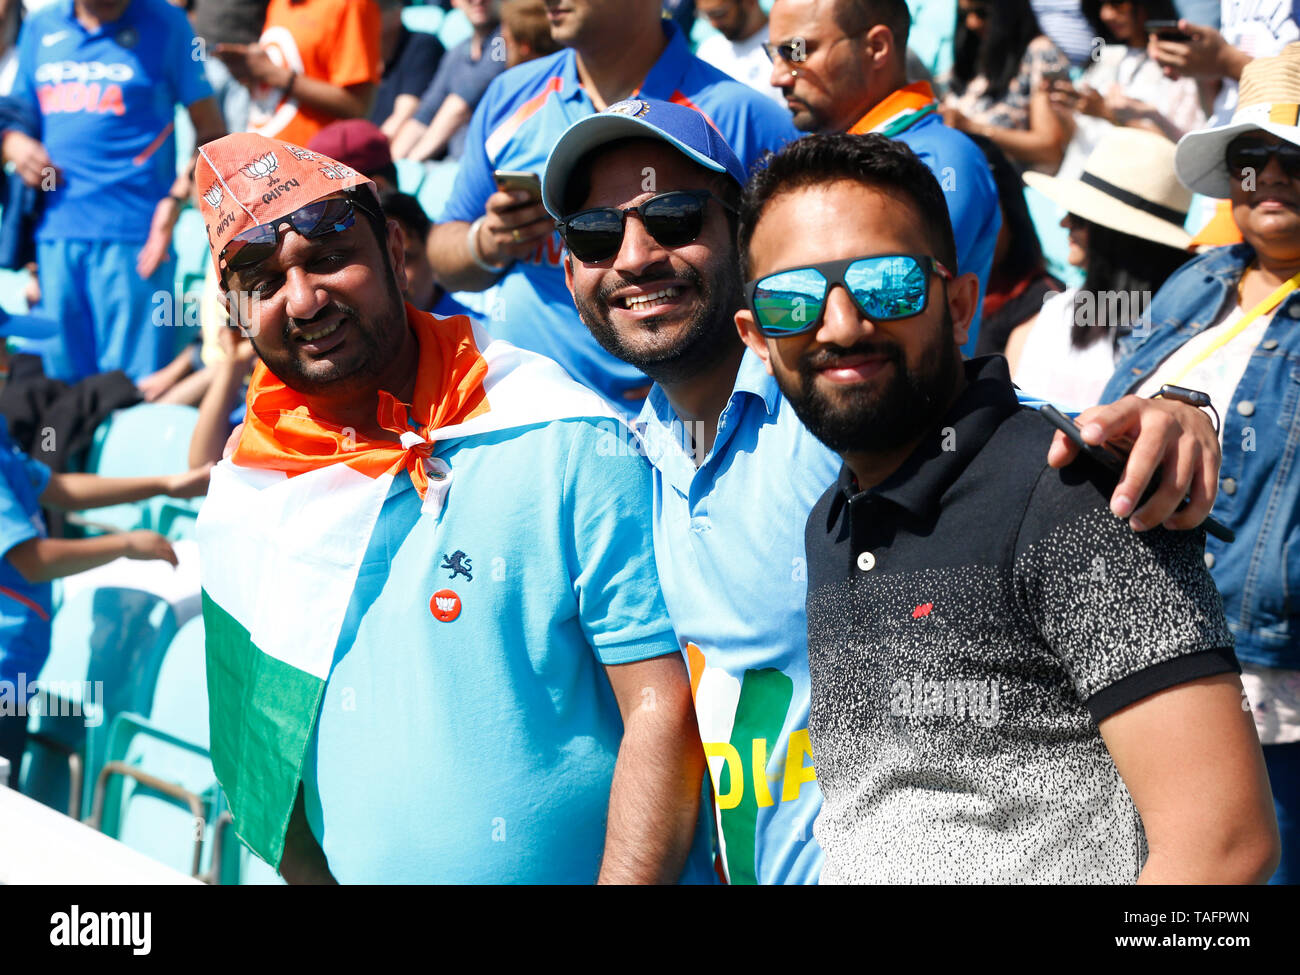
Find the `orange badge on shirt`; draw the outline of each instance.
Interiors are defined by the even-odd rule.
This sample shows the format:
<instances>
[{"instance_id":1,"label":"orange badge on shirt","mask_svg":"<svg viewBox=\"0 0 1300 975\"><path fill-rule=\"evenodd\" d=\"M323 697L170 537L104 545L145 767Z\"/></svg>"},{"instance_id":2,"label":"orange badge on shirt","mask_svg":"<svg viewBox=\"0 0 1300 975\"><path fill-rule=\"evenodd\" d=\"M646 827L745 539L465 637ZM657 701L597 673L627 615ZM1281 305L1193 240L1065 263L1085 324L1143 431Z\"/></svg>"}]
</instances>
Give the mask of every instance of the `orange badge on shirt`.
<instances>
[{"instance_id":1,"label":"orange badge on shirt","mask_svg":"<svg viewBox=\"0 0 1300 975\"><path fill-rule=\"evenodd\" d=\"M461 600L457 593L449 589L443 589L434 593L429 605L433 616L441 622L452 622L459 616L462 608Z\"/></svg>"}]
</instances>

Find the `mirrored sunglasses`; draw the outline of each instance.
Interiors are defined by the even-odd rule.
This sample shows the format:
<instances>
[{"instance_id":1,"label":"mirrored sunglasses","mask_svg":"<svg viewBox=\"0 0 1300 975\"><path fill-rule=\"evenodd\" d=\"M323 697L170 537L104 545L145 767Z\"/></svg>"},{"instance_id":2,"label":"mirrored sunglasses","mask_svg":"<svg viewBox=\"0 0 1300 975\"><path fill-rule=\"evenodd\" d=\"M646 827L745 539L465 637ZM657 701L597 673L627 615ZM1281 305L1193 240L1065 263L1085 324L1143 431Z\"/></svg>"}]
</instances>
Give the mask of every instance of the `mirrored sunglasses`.
<instances>
[{"instance_id":1,"label":"mirrored sunglasses","mask_svg":"<svg viewBox=\"0 0 1300 975\"><path fill-rule=\"evenodd\" d=\"M880 255L825 262L779 271L747 283L747 299L761 334L770 337L787 337L815 329L821 322L830 288L835 285L842 286L865 317L875 322L905 319L921 313L927 306L931 274L937 274L945 280L953 279L953 273L933 257L908 255Z\"/></svg>"}]
</instances>

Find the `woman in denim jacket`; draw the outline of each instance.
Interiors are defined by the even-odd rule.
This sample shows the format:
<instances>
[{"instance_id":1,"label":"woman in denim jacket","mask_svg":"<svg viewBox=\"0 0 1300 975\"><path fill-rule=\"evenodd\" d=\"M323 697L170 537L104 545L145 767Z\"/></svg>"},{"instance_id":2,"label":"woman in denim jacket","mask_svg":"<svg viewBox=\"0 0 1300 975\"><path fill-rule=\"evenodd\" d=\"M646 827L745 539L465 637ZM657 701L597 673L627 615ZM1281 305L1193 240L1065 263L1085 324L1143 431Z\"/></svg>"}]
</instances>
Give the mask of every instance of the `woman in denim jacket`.
<instances>
[{"instance_id":1,"label":"woman in denim jacket","mask_svg":"<svg viewBox=\"0 0 1300 975\"><path fill-rule=\"evenodd\" d=\"M1107 402L1127 393L1155 395L1165 383L1208 391L1221 419L1222 462L1213 514L1237 532L1231 545L1207 537L1205 558L1222 595L1270 776L1282 844L1281 863L1271 883L1300 883L1300 125L1300 44L1292 44L1278 58L1256 59L1243 72L1240 104L1229 125L1190 134L1179 143L1175 164L1180 179L1190 188L1208 196L1231 199L1233 216L1246 242L1210 250L1177 270L1152 301L1150 328L1137 330L1121 344L1121 359L1101 398Z\"/></svg>"}]
</instances>

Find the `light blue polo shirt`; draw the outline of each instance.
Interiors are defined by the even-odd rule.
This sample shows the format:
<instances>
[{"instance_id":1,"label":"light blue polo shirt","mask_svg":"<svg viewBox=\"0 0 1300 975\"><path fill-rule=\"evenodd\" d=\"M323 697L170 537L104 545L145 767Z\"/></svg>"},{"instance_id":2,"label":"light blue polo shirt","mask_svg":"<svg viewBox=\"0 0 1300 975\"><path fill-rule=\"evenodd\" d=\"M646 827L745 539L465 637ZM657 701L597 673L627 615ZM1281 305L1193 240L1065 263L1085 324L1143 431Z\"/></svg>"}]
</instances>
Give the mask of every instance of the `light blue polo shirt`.
<instances>
[{"instance_id":1,"label":"light blue polo shirt","mask_svg":"<svg viewBox=\"0 0 1300 975\"><path fill-rule=\"evenodd\" d=\"M682 428L662 389L655 385L636 423L645 438L647 455L653 465L653 533L660 584L683 651L690 666L699 723L717 795L720 840L731 883L796 884L817 883L823 858L811 830L821 804L808 737L810 694L805 603L804 527L810 510L838 474L841 460L806 430L756 355L746 350L711 452L697 470Z\"/></svg>"},{"instance_id":2,"label":"light blue polo shirt","mask_svg":"<svg viewBox=\"0 0 1300 975\"><path fill-rule=\"evenodd\" d=\"M807 650L805 524L814 504L838 476L842 460L808 432L757 356L746 350L711 451L697 470L690 451L691 441L661 388L655 385L636 423L653 467L653 531L656 562L664 598L690 669L698 721L716 793L720 845L731 883L817 884L824 857L811 832L822 802L808 736L810 688Z\"/></svg>"},{"instance_id":3,"label":"light blue polo shirt","mask_svg":"<svg viewBox=\"0 0 1300 975\"><path fill-rule=\"evenodd\" d=\"M36 680L50 649L51 583L28 583L6 557L0 561L0 679L16 682L19 674L24 672L29 683ZM45 464L29 457L12 440L4 417L0 415L0 553L6 555L15 546L32 538L47 536L39 499L52 474Z\"/></svg>"},{"instance_id":4,"label":"light blue polo shirt","mask_svg":"<svg viewBox=\"0 0 1300 975\"><path fill-rule=\"evenodd\" d=\"M484 213L487 199L496 189L492 174L497 169L542 173L551 149L571 123L595 113L593 103L581 85L572 48L510 69L494 80L474 113L454 185L442 219L471 222ZM648 386L650 381L638 370L604 351L579 319L564 281L562 240L556 232L540 243L529 259L513 263L484 299L483 322L494 336L558 361L575 379L600 393L630 418L643 402L626 398L623 393ZM785 108L692 55L680 31L666 21L667 45L637 94L687 105L709 117L747 169L767 150L776 150L798 135Z\"/></svg>"},{"instance_id":5,"label":"light blue polo shirt","mask_svg":"<svg viewBox=\"0 0 1300 975\"><path fill-rule=\"evenodd\" d=\"M650 470L621 423L577 418L439 444L436 452L453 470L445 505L440 515L421 515L421 501L407 476L397 477L365 557L327 683L303 778L308 821L337 880L355 883L589 883L595 881L603 849L611 780L622 734L621 714L603 668L677 652L657 579L650 533ZM708 814L705 810L684 881L712 883Z\"/></svg>"}]
</instances>

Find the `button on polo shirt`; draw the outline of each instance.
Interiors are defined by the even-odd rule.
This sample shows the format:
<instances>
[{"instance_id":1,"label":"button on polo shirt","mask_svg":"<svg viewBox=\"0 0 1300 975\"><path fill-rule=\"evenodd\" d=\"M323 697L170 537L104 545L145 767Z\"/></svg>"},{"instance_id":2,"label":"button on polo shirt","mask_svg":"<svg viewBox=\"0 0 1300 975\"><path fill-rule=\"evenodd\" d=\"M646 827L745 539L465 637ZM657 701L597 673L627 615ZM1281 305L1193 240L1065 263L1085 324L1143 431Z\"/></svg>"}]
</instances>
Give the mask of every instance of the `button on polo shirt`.
<instances>
[{"instance_id":1,"label":"button on polo shirt","mask_svg":"<svg viewBox=\"0 0 1300 975\"><path fill-rule=\"evenodd\" d=\"M809 657L811 673L810 733L824 804L814 832L826 855L821 882L1134 882L1148 850L1139 816L1096 727L1098 722L1136 700L1195 678L1237 669L1218 594L1203 562L1203 532L1134 531L1107 510L1114 477L1085 458L1058 472L1044 464L1054 429L1041 415L1018 404L1003 358L992 356L964 362L968 384L944 418L895 474L875 488L860 492L846 467L813 509L807 524Z\"/></svg>"}]
</instances>

